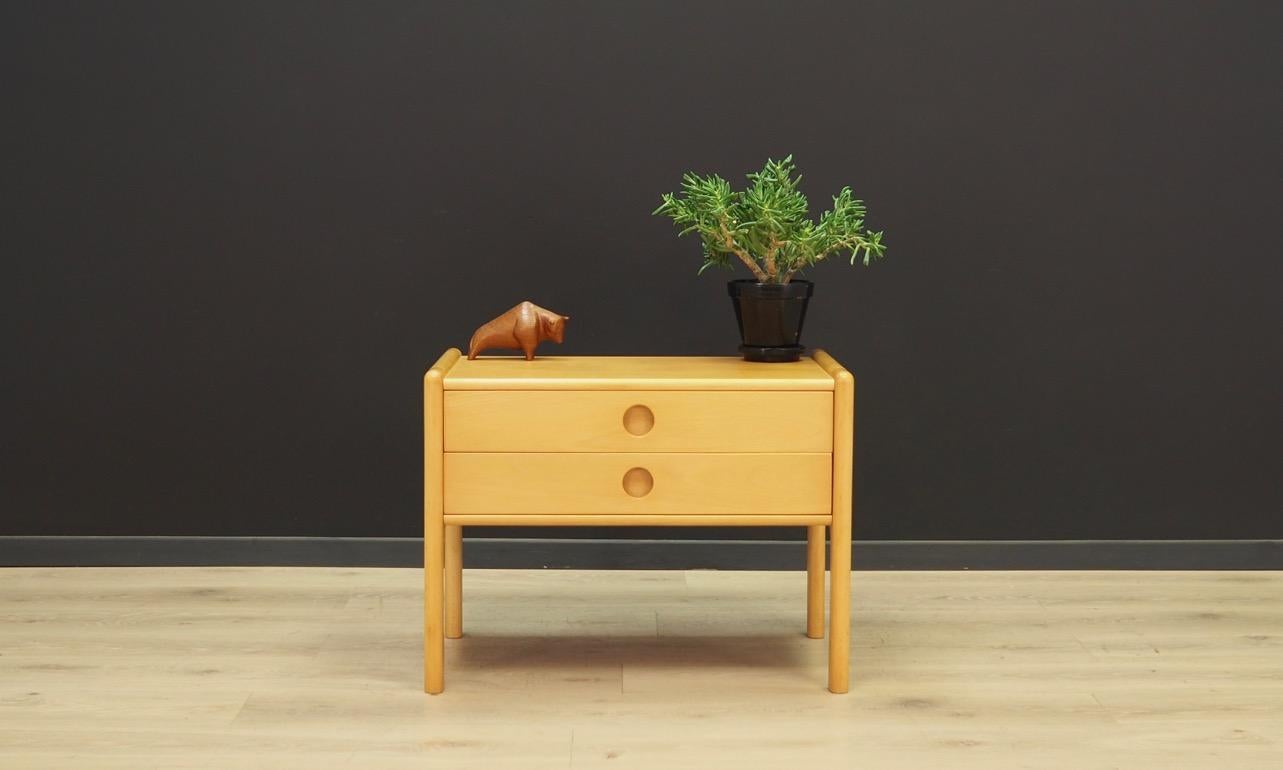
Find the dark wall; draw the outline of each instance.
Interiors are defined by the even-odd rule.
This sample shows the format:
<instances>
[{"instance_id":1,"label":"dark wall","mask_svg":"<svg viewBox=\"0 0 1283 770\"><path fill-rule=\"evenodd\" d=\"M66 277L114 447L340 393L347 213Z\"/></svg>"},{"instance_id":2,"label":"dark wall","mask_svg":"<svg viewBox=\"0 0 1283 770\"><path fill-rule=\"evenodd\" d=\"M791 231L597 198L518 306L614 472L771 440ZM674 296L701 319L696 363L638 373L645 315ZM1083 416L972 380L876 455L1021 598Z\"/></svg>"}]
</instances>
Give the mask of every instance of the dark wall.
<instances>
[{"instance_id":1,"label":"dark wall","mask_svg":"<svg viewBox=\"0 0 1283 770\"><path fill-rule=\"evenodd\" d=\"M474 326L526 296L574 317L565 354L733 354L736 340L722 275L696 276L698 245L648 213L688 168L739 178L771 156L795 153L814 204L850 182L891 244L889 259L869 269L823 265L805 339L828 348L859 377L857 538L1275 538L1283 536L1283 257L1280 246L1283 4L1275 2L828 2L431 3L406 2L5 3L0 11L2 190L0 534L208 534L412 536L420 532L420 374L444 347L463 344Z\"/></svg>"}]
</instances>

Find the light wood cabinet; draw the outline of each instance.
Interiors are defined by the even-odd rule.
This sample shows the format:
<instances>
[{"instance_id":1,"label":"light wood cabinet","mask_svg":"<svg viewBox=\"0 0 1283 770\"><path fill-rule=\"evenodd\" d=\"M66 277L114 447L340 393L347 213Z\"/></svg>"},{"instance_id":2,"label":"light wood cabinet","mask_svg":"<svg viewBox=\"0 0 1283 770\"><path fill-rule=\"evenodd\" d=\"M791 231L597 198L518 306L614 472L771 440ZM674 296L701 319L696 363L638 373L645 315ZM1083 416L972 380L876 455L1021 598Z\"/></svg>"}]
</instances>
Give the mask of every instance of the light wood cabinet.
<instances>
[{"instance_id":1,"label":"light wood cabinet","mask_svg":"<svg viewBox=\"0 0 1283 770\"><path fill-rule=\"evenodd\" d=\"M824 632L825 527L831 547L829 690L839 693L848 690L851 491L854 378L824 351L790 364L756 364L736 358L688 357L565 357L464 359L452 348L425 374L425 691L438 694L444 687L444 639L462 635L462 526L519 524L541 526L588 525L795 525L807 528L807 635L820 639Z\"/></svg>"}]
</instances>

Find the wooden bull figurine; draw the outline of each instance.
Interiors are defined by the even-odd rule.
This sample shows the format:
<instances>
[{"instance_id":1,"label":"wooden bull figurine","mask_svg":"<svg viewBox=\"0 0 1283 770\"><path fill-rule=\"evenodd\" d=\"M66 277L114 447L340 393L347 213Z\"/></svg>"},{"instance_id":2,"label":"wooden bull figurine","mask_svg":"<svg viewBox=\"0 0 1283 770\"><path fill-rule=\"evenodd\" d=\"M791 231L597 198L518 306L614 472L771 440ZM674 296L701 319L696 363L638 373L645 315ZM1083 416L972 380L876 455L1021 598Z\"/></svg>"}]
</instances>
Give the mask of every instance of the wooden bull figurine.
<instances>
[{"instance_id":1,"label":"wooden bull figurine","mask_svg":"<svg viewBox=\"0 0 1283 770\"><path fill-rule=\"evenodd\" d=\"M527 361L532 360L537 346L541 341L550 340L559 344L563 342L566 322L570 317L561 315L524 300L503 314L478 328L471 338L467 358L472 361L479 353L492 348L521 349Z\"/></svg>"}]
</instances>

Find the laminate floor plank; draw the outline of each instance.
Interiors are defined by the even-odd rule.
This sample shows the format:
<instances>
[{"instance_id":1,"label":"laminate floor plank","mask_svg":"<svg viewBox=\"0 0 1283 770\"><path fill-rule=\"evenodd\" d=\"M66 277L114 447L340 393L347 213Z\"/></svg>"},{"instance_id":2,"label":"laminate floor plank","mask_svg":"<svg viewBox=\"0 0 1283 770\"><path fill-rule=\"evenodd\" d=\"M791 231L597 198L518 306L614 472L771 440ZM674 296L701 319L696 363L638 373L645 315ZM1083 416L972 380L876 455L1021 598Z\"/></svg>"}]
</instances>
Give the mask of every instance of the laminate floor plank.
<instances>
[{"instance_id":1,"label":"laminate floor plank","mask_svg":"<svg viewBox=\"0 0 1283 770\"><path fill-rule=\"evenodd\" d=\"M786 768L816 766L905 769L960 768L1273 770L1283 766L1283 572L861 572L853 577L852 686L845 697L825 692L827 642L805 638L805 577L801 572L466 571L464 583L464 638L447 642L447 691L439 697L422 694L422 573L416 569L212 568L49 568L0 570L0 767L28 769L276 768Z\"/></svg>"}]
</instances>

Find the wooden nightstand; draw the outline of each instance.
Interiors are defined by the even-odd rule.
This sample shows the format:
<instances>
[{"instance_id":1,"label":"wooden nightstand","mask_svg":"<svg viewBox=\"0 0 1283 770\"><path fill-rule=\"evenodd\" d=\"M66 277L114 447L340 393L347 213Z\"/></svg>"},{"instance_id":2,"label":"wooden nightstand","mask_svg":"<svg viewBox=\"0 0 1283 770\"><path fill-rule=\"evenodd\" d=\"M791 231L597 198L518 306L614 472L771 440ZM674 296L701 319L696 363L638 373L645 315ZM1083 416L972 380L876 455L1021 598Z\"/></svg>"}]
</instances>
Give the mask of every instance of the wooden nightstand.
<instances>
[{"instance_id":1,"label":"wooden nightstand","mask_svg":"<svg viewBox=\"0 0 1283 770\"><path fill-rule=\"evenodd\" d=\"M807 526L807 636L824 638L825 526L829 527L831 581L828 686L834 694L848 691L854 377L823 350L792 364L759 364L735 358L689 357L566 357L461 359L458 349L449 349L425 375L425 691L438 694L444 689L444 638L462 636L462 527L480 525Z\"/></svg>"}]
</instances>

